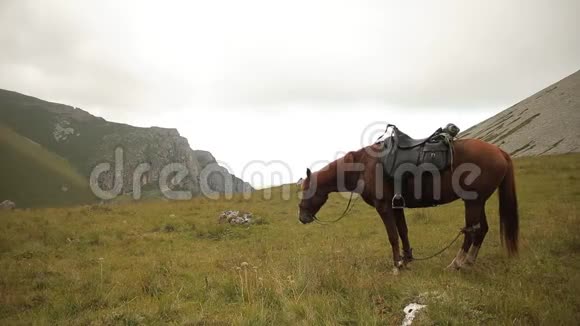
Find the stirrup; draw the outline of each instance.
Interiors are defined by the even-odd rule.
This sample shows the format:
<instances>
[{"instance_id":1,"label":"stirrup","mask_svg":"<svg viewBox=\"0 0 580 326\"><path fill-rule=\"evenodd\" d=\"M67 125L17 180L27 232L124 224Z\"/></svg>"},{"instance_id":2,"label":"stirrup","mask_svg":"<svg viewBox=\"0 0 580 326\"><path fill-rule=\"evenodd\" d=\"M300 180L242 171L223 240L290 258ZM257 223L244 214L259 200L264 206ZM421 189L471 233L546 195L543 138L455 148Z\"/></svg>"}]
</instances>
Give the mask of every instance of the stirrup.
<instances>
[{"instance_id":1,"label":"stirrup","mask_svg":"<svg viewBox=\"0 0 580 326\"><path fill-rule=\"evenodd\" d=\"M400 193L396 194L395 194L392 199L392 208L395 209L404 209L406 206L405 201L403 197Z\"/></svg>"}]
</instances>

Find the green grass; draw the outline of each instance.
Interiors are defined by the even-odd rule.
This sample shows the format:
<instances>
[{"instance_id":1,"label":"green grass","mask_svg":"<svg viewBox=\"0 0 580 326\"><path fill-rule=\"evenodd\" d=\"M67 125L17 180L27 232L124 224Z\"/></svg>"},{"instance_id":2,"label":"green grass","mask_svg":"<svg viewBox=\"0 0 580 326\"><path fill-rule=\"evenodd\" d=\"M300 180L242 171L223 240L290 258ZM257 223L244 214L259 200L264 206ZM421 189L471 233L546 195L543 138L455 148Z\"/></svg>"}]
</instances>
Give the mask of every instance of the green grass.
<instances>
[{"instance_id":1,"label":"green grass","mask_svg":"<svg viewBox=\"0 0 580 326\"><path fill-rule=\"evenodd\" d=\"M413 263L399 275L392 275L390 250L384 228L374 210L358 201L350 215L336 224L325 226L314 224L303 226L297 221L297 200L293 189L291 201L281 200L280 188L274 189L272 200L261 199L263 192L256 192L253 198L212 201L201 198L186 202L153 201L105 206L88 206L65 209L34 209L0 213L0 324L114 324L127 325L167 323L197 325L241 324L310 325L368 325L400 324L404 316L402 309L411 301L428 305L415 320L416 325L478 324L501 325L576 325L580 319L580 225L578 205L580 194L577 172L580 167L580 154L516 160L521 222L521 252L519 258L509 259L500 244L496 196L488 204L487 213L491 228L475 267L457 272L444 271L460 244L432 260ZM427 255L443 247L463 224L463 206L458 203L430 209L407 211L411 240L417 256ZM261 223L245 227L217 225L217 215L226 208L250 211L261 218ZM334 195L320 213L321 218L332 218L341 213L347 200Z\"/></svg>"},{"instance_id":2,"label":"green grass","mask_svg":"<svg viewBox=\"0 0 580 326\"><path fill-rule=\"evenodd\" d=\"M0 125L0 177L2 184L0 188L0 201L7 199L14 201L18 207L38 207L71 205L94 201L94 197L91 192L86 178L82 176L64 159L26 138L17 134L10 129ZM67 191L63 191L62 186L66 186Z\"/></svg>"}]
</instances>

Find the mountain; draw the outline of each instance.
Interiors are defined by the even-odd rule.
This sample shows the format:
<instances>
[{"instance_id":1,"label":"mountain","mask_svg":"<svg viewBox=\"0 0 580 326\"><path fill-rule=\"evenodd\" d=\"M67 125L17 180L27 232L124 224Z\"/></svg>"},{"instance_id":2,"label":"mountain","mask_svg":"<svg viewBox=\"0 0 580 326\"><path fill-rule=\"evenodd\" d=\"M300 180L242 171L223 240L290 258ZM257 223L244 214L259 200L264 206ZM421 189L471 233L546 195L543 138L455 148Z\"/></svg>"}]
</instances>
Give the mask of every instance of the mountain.
<instances>
[{"instance_id":1,"label":"mountain","mask_svg":"<svg viewBox=\"0 0 580 326\"><path fill-rule=\"evenodd\" d=\"M0 187L0 200L9 199L17 203L18 207L66 206L73 204L88 203L96 200L91 192L86 178L80 174L63 158L45 149L37 143L14 132L8 128L0 125L0 180L2 180L2 187Z\"/></svg>"},{"instance_id":2,"label":"mountain","mask_svg":"<svg viewBox=\"0 0 580 326\"><path fill-rule=\"evenodd\" d=\"M580 152L580 71L577 72L546 88L494 116L472 127L460 134L460 138L477 138L497 145L513 156L529 156L559 154L574 152Z\"/></svg>"},{"instance_id":3,"label":"mountain","mask_svg":"<svg viewBox=\"0 0 580 326\"><path fill-rule=\"evenodd\" d=\"M252 186L231 174L224 168L219 166L210 152L191 149L187 139L180 136L177 130L157 127L143 128L108 121L75 107L46 101L14 92L0 89L0 125L58 157L62 158L79 174L87 180L96 166L101 163L111 163L112 170L102 174L98 180L102 189L112 189L114 182L115 150L121 147L123 154L122 193L130 193L133 189L133 175L137 166L143 163L150 163L150 170L140 178L144 191L159 191L158 183L161 170L169 164L178 163L186 167L188 174L179 184L171 184L171 189L189 190L195 196L203 191L220 193L253 191Z\"/></svg>"}]
</instances>

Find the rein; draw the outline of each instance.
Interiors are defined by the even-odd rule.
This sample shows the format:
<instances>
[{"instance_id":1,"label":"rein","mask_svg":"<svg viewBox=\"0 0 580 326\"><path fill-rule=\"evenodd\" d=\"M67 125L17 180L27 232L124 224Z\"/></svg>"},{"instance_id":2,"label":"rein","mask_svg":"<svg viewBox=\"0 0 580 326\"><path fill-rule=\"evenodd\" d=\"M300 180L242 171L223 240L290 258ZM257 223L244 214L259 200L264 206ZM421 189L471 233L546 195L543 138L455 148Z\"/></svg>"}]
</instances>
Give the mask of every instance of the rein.
<instances>
[{"instance_id":1,"label":"rein","mask_svg":"<svg viewBox=\"0 0 580 326\"><path fill-rule=\"evenodd\" d=\"M341 216L334 220L325 221L318 219L315 215L314 217L314 221L319 224L324 225L326 225L338 222L340 220L348 214L354 206L353 198L354 192L351 192L349 200L345 209Z\"/></svg>"},{"instance_id":2,"label":"rein","mask_svg":"<svg viewBox=\"0 0 580 326\"><path fill-rule=\"evenodd\" d=\"M474 232L481 227L479 223L477 224L469 227L461 228L456 236L449 244L439 251L427 257L413 258L413 260L418 261L422 261L430 259L435 257L441 254L451 247L459 238L462 234L465 234Z\"/></svg>"}]
</instances>

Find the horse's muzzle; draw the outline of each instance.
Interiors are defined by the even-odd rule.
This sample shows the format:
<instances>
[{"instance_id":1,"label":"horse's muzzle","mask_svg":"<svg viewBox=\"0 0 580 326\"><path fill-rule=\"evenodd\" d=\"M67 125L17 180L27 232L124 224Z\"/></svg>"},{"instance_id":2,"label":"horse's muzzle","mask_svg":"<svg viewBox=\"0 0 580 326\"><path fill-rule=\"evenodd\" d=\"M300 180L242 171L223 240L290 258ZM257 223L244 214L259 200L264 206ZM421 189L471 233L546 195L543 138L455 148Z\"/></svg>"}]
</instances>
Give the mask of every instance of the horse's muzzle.
<instances>
[{"instance_id":1,"label":"horse's muzzle","mask_svg":"<svg viewBox=\"0 0 580 326\"><path fill-rule=\"evenodd\" d=\"M302 214L300 215L299 216L299 221L303 224L308 224L314 221L314 216L312 215L306 214Z\"/></svg>"}]
</instances>

